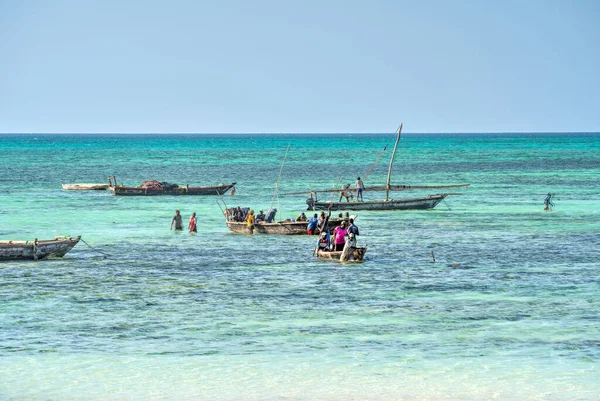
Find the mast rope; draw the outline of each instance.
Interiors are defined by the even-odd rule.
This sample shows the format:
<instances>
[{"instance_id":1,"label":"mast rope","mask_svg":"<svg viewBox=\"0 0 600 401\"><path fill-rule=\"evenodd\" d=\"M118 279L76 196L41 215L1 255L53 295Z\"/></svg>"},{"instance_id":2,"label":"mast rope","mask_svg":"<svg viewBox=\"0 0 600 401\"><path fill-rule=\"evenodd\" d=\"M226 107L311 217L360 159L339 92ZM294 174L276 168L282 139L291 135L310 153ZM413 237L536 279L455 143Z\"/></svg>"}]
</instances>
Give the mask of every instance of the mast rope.
<instances>
[{"instance_id":1,"label":"mast rope","mask_svg":"<svg viewBox=\"0 0 600 401\"><path fill-rule=\"evenodd\" d=\"M290 144L288 144L280 169L279 175L277 180L275 184L275 187L273 196L270 208L272 209L275 201L275 198L277 198L278 205L278 209L281 213L280 209L280 205L278 191L278 187L282 174L283 169L287 156L290 146Z\"/></svg>"},{"instance_id":2,"label":"mast rope","mask_svg":"<svg viewBox=\"0 0 600 401\"><path fill-rule=\"evenodd\" d=\"M96 252L105 256L106 257L108 257L111 256L103 252L96 249L90 245L82 238L79 239L91 249Z\"/></svg>"},{"instance_id":3,"label":"mast rope","mask_svg":"<svg viewBox=\"0 0 600 401\"><path fill-rule=\"evenodd\" d=\"M387 147L387 145L385 145L385 147L383 149L378 155L376 159L369 169L363 176L363 181L365 181L371 173L381 158Z\"/></svg>"}]
</instances>

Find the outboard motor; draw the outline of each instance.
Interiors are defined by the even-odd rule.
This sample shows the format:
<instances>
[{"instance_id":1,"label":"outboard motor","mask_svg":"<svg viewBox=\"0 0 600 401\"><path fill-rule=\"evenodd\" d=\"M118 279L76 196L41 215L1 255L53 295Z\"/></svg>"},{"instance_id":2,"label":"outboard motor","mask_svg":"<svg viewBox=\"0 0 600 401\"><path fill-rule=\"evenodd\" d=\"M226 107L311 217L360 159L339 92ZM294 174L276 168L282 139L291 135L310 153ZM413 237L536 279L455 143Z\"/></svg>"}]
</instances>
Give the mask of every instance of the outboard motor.
<instances>
[{"instance_id":1,"label":"outboard motor","mask_svg":"<svg viewBox=\"0 0 600 401\"><path fill-rule=\"evenodd\" d=\"M311 197L306 200L306 203L308 206L307 210L315 210L314 207L315 200Z\"/></svg>"}]
</instances>

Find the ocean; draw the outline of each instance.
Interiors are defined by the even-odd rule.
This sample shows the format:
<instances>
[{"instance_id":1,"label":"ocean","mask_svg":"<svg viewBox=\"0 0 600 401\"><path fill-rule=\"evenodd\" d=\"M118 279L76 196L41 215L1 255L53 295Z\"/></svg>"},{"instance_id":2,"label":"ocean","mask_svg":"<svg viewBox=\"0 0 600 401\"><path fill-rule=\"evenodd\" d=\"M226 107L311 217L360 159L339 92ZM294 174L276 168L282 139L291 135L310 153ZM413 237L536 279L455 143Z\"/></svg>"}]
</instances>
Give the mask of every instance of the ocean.
<instances>
[{"instance_id":1,"label":"ocean","mask_svg":"<svg viewBox=\"0 0 600 401\"><path fill-rule=\"evenodd\" d=\"M316 238L235 234L228 232L218 200L229 207L278 208L278 218L294 218L305 209L309 189L330 189L369 174L364 185L384 185L395 134L85 135L0 135L0 239L28 240L80 234L84 240L62 259L0 263L0 400L279 400L388 400L599 400L600 392L600 134L407 134L400 141L392 175L392 184L431 185L470 183L468 189L458 189L433 210L358 212L359 244L369 246L364 264L342 264L311 257ZM190 186L237 182L235 195L192 197L115 197L104 191L62 191L61 183L106 183L108 175L132 187L149 178ZM198 214L198 234L169 230L175 209L187 220L193 211ZM394 198L428 195L443 190L396 192ZM546 194L553 193L554 210L543 211ZM365 200L383 198L382 193L365 192ZM373 164L387 144L379 163Z\"/></svg>"}]
</instances>

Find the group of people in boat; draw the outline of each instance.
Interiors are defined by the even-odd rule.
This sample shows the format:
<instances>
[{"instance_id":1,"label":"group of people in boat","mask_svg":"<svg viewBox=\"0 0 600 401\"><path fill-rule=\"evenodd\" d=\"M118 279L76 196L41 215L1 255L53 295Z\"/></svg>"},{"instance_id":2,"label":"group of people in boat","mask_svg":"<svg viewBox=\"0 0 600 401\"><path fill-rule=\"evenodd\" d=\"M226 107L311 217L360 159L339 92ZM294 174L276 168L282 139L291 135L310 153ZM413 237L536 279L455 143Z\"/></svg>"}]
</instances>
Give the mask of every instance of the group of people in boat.
<instances>
[{"instance_id":1,"label":"group of people in boat","mask_svg":"<svg viewBox=\"0 0 600 401\"><path fill-rule=\"evenodd\" d=\"M323 210L320 215L315 214L308 220L307 231L307 235L312 235L319 234L319 238L317 248L322 251L342 251L348 240L350 246L356 246L356 236L359 235L359 229L354 223L355 216L351 216L346 211L345 219L341 212L337 217L342 221L332 230L330 230L329 222L331 213L326 214Z\"/></svg>"},{"instance_id":2,"label":"group of people in boat","mask_svg":"<svg viewBox=\"0 0 600 401\"><path fill-rule=\"evenodd\" d=\"M262 222L265 222L269 223L274 221L275 216L277 209L269 209L266 215L263 210L260 210L258 214L255 215L254 209L242 208L239 206L232 209L228 209L225 213L228 220L238 222L245 222L247 226L250 233L254 233L255 224Z\"/></svg>"},{"instance_id":3,"label":"group of people in boat","mask_svg":"<svg viewBox=\"0 0 600 401\"><path fill-rule=\"evenodd\" d=\"M332 251L336 252L338 251L342 251L347 241L351 247L356 247L356 238L359 234L359 229L354 223L354 219L350 218L347 223L343 219L338 227L337 225L331 233L326 222L326 224L321 232L317 246L318 250L327 252Z\"/></svg>"},{"instance_id":4,"label":"group of people in boat","mask_svg":"<svg viewBox=\"0 0 600 401\"><path fill-rule=\"evenodd\" d=\"M175 231L180 231L184 230L181 213L180 210L176 210L175 214L172 219L170 228L171 230L175 229ZM193 212L188 222L188 226L187 227L190 233L197 233L197 219L196 212Z\"/></svg>"}]
</instances>

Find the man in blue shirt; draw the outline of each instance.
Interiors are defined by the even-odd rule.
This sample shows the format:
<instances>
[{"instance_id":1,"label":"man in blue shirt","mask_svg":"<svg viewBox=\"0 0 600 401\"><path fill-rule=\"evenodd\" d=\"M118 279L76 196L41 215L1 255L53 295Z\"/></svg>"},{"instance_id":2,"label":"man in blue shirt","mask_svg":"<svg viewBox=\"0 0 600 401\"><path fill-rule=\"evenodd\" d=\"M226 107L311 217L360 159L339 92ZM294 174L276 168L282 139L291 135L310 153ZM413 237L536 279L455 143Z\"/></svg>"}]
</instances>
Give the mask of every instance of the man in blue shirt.
<instances>
[{"instance_id":1,"label":"man in blue shirt","mask_svg":"<svg viewBox=\"0 0 600 401\"><path fill-rule=\"evenodd\" d=\"M307 232L309 235L313 235L315 232L317 227L318 221L318 215L315 213L313 217L311 217L308 221Z\"/></svg>"}]
</instances>

